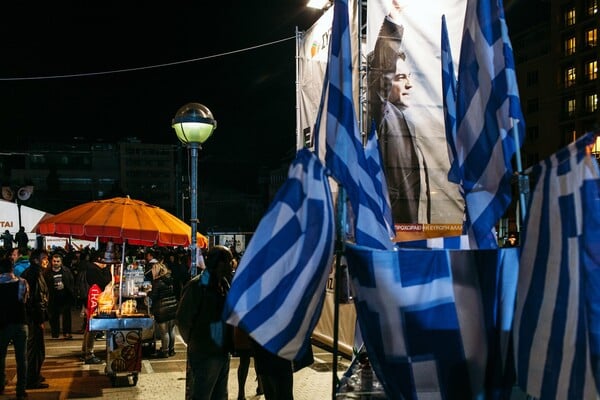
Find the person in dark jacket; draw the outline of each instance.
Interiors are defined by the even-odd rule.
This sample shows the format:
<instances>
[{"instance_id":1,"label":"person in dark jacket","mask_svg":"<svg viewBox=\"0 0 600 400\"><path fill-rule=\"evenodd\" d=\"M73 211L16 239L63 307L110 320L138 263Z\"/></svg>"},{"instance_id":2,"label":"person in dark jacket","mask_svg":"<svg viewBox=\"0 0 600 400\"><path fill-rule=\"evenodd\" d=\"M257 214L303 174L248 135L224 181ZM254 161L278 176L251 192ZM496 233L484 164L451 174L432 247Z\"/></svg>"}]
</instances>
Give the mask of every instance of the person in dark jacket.
<instances>
[{"instance_id":1,"label":"person in dark jacket","mask_svg":"<svg viewBox=\"0 0 600 400\"><path fill-rule=\"evenodd\" d=\"M10 259L6 258L0 260L0 304L3 304L0 308L0 395L4 393L6 377L5 369L8 346L11 341L13 343L17 369L16 399L19 400L27 398L26 388L27 384L27 339L28 333L26 303L29 293L29 288L27 283L24 279L16 277L13 272L13 266Z\"/></svg>"},{"instance_id":2,"label":"person in dark jacket","mask_svg":"<svg viewBox=\"0 0 600 400\"><path fill-rule=\"evenodd\" d=\"M24 251L26 251L28 247L28 245L29 239L24 227L22 226L21 225L19 230L15 235L15 242L17 243L17 247L18 247Z\"/></svg>"},{"instance_id":3,"label":"person in dark jacket","mask_svg":"<svg viewBox=\"0 0 600 400\"><path fill-rule=\"evenodd\" d=\"M226 296L229 290L232 275L233 256L227 247L218 245L212 248L206 257L206 269L189 281L184 290L177 312L177 322L181 336L188 345L188 359L191 369L189 386L191 399L201 399L220 400L228 398L228 381L230 362L230 350L232 346L232 333L230 328L221 318Z\"/></svg>"},{"instance_id":4,"label":"person in dark jacket","mask_svg":"<svg viewBox=\"0 0 600 400\"><path fill-rule=\"evenodd\" d=\"M34 249L29 257L30 265L21 275L28 283L30 290L30 295L26 304L28 323L27 358L27 388L36 389L47 388L49 385L43 382L41 371L45 358L44 325L48 319L47 315L49 291L42 273L42 263L47 262L48 258L48 253L42 249Z\"/></svg>"},{"instance_id":5,"label":"person in dark jacket","mask_svg":"<svg viewBox=\"0 0 600 400\"><path fill-rule=\"evenodd\" d=\"M149 294L152 304L151 310L157 325L159 333L161 337L161 349L157 352L157 357L164 358L175 355L175 322L177 307L178 305L174 290L174 280L171 273L165 265L159 262L155 264L152 271L153 277L152 290Z\"/></svg>"},{"instance_id":6,"label":"person in dark jacket","mask_svg":"<svg viewBox=\"0 0 600 400\"><path fill-rule=\"evenodd\" d=\"M99 254L95 254L95 262L86 262L83 266L86 270L86 279L89 286L91 287L95 284L99 286L100 290L104 291L105 287L112 281L112 276L108 264L105 263L100 259ZM84 360L86 364L100 364L104 362L94 355L94 345L96 334L97 333L89 331L89 324L86 328L82 345L82 351ZM86 309L86 314L89 318L91 311Z\"/></svg>"},{"instance_id":7,"label":"person in dark jacket","mask_svg":"<svg viewBox=\"0 0 600 400\"><path fill-rule=\"evenodd\" d=\"M71 309L74 303L74 279L70 270L62 264L62 255L58 253L52 255L51 266L44 271L44 275L49 291L49 321L51 329L51 334L53 338L58 338L60 331L60 323L62 317L62 327L63 339L72 339L71 331L72 327L71 318Z\"/></svg>"}]
</instances>

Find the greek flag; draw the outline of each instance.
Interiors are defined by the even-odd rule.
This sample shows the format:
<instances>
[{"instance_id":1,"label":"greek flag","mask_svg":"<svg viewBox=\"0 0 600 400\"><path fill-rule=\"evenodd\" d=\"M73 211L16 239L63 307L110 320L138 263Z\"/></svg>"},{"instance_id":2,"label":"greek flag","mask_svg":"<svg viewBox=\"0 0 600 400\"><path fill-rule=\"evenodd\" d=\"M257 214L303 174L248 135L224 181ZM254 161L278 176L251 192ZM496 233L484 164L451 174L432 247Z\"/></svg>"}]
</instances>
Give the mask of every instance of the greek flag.
<instances>
[{"instance_id":1,"label":"greek flag","mask_svg":"<svg viewBox=\"0 0 600 400\"><path fill-rule=\"evenodd\" d=\"M540 399L596 399L599 393L600 383L600 182L597 161L587 154L586 146L593 142L593 136L588 134L527 171L531 178L532 190L524 231L514 326L514 336L519 386L528 394Z\"/></svg>"},{"instance_id":2,"label":"greek flag","mask_svg":"<svg viewBox=\"0 0 600 400\"><path fill-rule=\"evenodd\" d=\"M448 174L448 181L460 184L460 179L457 153L455 141L456 141L456 107L457 85L447 27L445 15L442 18L441 45L442 83L443 105L446 135L450 167Z\"/></svg>"},{"instance_id":3,"label":"greek flag","mask_svg":"<svg viewBox=\"0 0 600 400\"><path fill-rule=\"evenodd\" d=\"M504 213L511 201L511 188L510 183L512 175L511 159L517 148L523 142L524 122L520 106L513 56L501 0L468 0L460 56L457 91L456 142L459 175L464 193L467 213L465 230L472 242L472 248L497 248L497 243L494 226Z\"/></svg>"},{"instance_id":4,"label":"greek flag","mask_svg":"<svg viewBox=\"0 0 600 400\"><path fill-rule=\"evenodd\" d=\"M355 303L361 333L375 372L390 399L456 399L501 398L500 394L510 393L514 379L510 342L518 266L518 248L491 250L414 250L382 251L347 244L347 260L355 291Z\"/></svg>"},{"instance_id":5,"label":"greek flag","mask_svg":"<svg viewBox=\"0 0 600 400\"><path fill-rule=\"evenodd\" d=\"M348 0L336 0L335 3L329 56L320 108L315 127L317 143L321 142L318 137L325 134L325 163L338 183L346 189L352 209L355 223L354 232L356 243L379 249L391 249L393 244L382 206L382 199L379 194L382 183L372 175L362 142L362 138L357 125L352 88L352 57L348 10Z\"/></svg>"},{"instance_id":6,"label":"greek flag","mask_svg":"<svg viewBox=\"0 0 600 400\"><path fill-rule=\"evenodd\" d=\"M260 222L237 268L225 305L223 316L227 323L241 328L268 351L288 360L300 358L311 344L309 339L320 314L324 299L326 282L332 264L334 237L334 216L330 188L322 164L312 152L304 148L298 152L295 160L290 167L287 180L277 194L269 209Z\"/></svg>"},{"instance_id":7,"label":"greek flag","mask_svg":"<svg viewBox=\"0 0 600 400\"><path fill-rule=\"evenodd\" d=\"M381 165L381 154L377 137L376 126L375 121L372 120L371 129L368 135L367 142L365 149L365 154L367 159L367 163L374 185L379 204L380 211L383 216L389 236L394 237L396 233L392 218L391 205L388 191L386 178Z\"/></svg>"}]
</instances>

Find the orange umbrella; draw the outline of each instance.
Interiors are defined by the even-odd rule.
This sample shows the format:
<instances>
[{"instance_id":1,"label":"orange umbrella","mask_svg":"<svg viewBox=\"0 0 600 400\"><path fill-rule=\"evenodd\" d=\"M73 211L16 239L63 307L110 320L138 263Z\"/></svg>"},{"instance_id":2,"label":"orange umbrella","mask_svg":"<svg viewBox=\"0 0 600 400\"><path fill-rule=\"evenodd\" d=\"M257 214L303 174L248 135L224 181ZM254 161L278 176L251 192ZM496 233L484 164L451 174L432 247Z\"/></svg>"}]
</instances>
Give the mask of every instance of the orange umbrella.
<instances>
[{"instance_id":1,"label":"orange umbrella","mask_svg":"<svg viewBox=\"0 0 600 400\"><path fill-rule=\"evenodd\" d=\"M97 200L85 203L43 220L37 225L37 232L43 235L47 235L91 240L112 241L116 243L126 243L134 245L153 246L188 246L191 242L191 227L187 224L163 209L128 197L117 197L112 199L102 200ZM197 246L201 248L208 246L208 239L199 233L197 239Z\"/></svg>"}]
</instances>

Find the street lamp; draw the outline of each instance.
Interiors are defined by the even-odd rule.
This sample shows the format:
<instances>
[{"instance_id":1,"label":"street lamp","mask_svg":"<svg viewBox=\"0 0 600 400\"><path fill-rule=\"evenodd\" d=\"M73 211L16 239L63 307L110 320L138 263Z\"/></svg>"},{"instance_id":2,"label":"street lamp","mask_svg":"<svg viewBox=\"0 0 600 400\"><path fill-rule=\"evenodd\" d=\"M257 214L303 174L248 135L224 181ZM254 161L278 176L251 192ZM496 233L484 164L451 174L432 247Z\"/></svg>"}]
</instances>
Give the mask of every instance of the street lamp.
<instances>
[{"instance_id":1,"label":"street lamp","mask_svg":"<svg viewBox=\"0 0 600 400\"><path fill-rule=\"evenodd\" d=\"M193 278L197 273L197 170L198 150L201 146L211 135L216 127L217 123L209 109L204 105L197 103L188 103L180 108L176 113L172 121L172 127L174 128L178 138L182 143L187 145L190 150L191 166L190 192L191 210L190 220L191 224L191 266L190 273Z\"/></svg>"}]
</instances>

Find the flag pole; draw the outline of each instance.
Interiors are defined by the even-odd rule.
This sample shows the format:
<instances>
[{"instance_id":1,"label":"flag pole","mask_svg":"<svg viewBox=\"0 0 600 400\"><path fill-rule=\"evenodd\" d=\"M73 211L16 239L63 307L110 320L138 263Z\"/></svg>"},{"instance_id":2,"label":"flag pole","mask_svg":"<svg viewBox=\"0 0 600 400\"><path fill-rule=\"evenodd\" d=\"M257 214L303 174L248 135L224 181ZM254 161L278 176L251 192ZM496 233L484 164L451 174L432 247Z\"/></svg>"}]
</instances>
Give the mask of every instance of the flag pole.
<instances>
[{"instance_id":1,"label":"flag pole","mask_svg":"<svg viewBox=\"0 0 600 400\"><path fill-rule=\"evenodd\" d=\"M515 154L518 177L519 202L520 210L520 223L524 222L526 215L526 211L527 203L529 195L529 181L528 176L523 174L521 155L520 150L519 129L518 120L511 118L513 125L513 136L515 143ZM520 243L520 237L519 240Z\"/></svg>"},{"instance_id":2,"label":"flag pole","mask_svg":"<svg viewBox=\"0 0 600 400\"><path fill-rule=\"evenodd\" d=\"M339 314L340 302L339 298L341 274L341 259L345 251L345 245L344 241L345 235L344 221L346 221L346 192L344 187L340 185L338 188L338 192L336 214L336 231L335 254L334 298L333 342L332 357L332 400L336 399L337 386L339 382L337 374L338 357L339 349L338 343L339 337Z\"/></svg>"}]
</instances>

